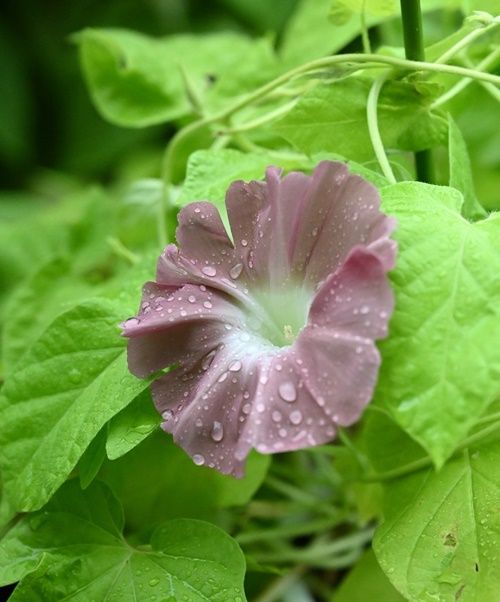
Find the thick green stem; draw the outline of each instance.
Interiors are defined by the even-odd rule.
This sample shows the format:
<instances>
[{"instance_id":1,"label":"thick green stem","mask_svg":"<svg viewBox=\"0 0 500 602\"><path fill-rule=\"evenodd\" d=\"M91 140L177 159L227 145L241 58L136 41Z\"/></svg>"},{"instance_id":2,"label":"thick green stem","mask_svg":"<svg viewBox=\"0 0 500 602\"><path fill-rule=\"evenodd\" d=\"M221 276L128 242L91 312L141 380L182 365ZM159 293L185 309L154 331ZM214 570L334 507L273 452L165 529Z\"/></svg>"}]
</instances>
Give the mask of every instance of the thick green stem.
<instances>
[{"instance_id":1,"label":"thick green stem","mask_svg":"<svg viewBox=\"0 0 500 602\"><path fill-rule=\"evenodd\" d=\"M422 14L419 0L400 0L402 17L405 52L406 59L417 61L425 61L425 56L422 23ZM424 150L415 152L415 161L416 175L418 180L424 182L432 182L432 160L430 150Z\"/></svg>"}]
</instances>

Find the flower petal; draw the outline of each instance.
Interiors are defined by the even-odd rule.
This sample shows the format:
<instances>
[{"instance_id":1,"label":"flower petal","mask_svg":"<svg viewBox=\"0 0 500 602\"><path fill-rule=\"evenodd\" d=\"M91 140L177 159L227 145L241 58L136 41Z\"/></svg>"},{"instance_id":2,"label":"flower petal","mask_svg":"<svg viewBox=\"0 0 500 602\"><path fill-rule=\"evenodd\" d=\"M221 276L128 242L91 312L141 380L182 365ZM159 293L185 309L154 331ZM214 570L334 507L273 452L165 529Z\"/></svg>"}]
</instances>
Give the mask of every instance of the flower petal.
<instances>
[{"instance_id":1,"label":"flower petal","mask_svg":"<svg viewBox=\"0 0 500 602\"><path fill-rule=\"evenodd\" d=\"M149 282L145 285L139 314L123 323L124 335L129 338L128 353L129 368L133 374L142 377L176 363L184 363L193 358L198 358L215 347L227 333L227 329L242 322L245 318L238 307L219 291L205 287L189 284L177 289Z\"/></svg>"},{"instance_id":2,"label":"flower petal","mask_svg":"<svg viewBox=\"0 0 500 602\"><path fill-rule=\"evenodd\" d=\"M205 464L222 472L241 477L244 471L244 461L252 445L245 445L244 453L236 454L244 423L248 418L257 383L257 375L254 362L243 359L245 353L241 343L236 342L233 336L201 359L197 365L185 370L175 370L159 379L151 386L155 404L164 419L162 427L165 431L173 434L175 442L190 454L196 464ZM239 337L245 333L241 331L235 335Z\"/></svg>"},{"instance_id":3,"label":"flower petal","mask_svg":"<svg viewBox=\"0 0 500 602\"><path fill-rule=\"evenodd\" d=\"M307 370L307 378L304 382L316 402L322 405L326 414L337 424L347 426L355 422L372 397L380 363L380 355L374 343L367 339L359 339L346 333L339 334L323 327L308 326L301 333L296 342L298 352L304 359L304 366Z\"/></svg>"},{"instance_id":4,"label":"flower petal","mask_svg":"<svg viewBox=\"0 0 500 602\"><path fill-rule=\"evenodd\" d=\"M246 284L242 275L243 269L243 264L236 254L232 243L228 236L216 207L209 202L196 202L184 207L180 212L178 217L179 223L176 233L179 247L169 244L158 260L157 271L157 280L159 284L175 285L180 286L187 283L196 284L203 284L223 291L240 298L245 297Z\"/></svg>"},{"instance_id":5,"label":"flower petal","mask_svg":"<svg viewBox=\"0 0 500 602\"><path fill-rule=\"evenodd\" d=\"M387 277L386 263L378 254L363 247L357 247L351 252L346 261L338 270L327 278L315 296L309 312L309 324L328 327L345 336L375 339L386 337L389 317L392 313L394 304L393 294Z\"/></svg>"},{"instance_id":6,"label":"flower petal","mask_svg":"<svg viewBox=\"0 0 500 602\"><path fill-rule=\"evenodd\" d=\"M250 280L266 283L272 288L286 284L291 278L308 283L313 287L341 265L353 247L359 245L374 246L390 258L392 246L387 242L389 234L394 228L395 222L380 212L380 197L375 187L361 177L349 173L346 164L337 162L324 161L318 165L310 177L300 173L291 173L280 180L278 169L273 168L267 169L266 182L232 183L227 195L226 203L237 254L241 254Z\"/></svg>"}]
</instances>

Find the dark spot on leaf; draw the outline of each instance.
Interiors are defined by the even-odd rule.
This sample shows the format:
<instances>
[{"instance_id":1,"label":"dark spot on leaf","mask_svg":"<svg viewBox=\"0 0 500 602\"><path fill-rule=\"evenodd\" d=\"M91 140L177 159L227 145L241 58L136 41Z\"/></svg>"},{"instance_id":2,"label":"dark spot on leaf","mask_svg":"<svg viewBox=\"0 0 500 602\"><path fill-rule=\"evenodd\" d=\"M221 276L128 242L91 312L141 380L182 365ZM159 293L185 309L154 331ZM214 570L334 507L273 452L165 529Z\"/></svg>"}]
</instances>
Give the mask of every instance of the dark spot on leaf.
<instances>
[{"instance_id":1,"label":"dark spot on leaf","mask_svg":"<svg viewBox=\"0 0 500 602\"><path fill-rule=\"evenodd\" d=\"M444 539L444 545L447 546L454 547L457 545L457 541L455 535L452 533L447 533Z\"/></svg>"},{"instance_id":2,"label":"dark spot on leaf","mask_svg":"<svg viewBox=\"0 0 500 602\"><path fill-rule=\"evenodd\" d=\"M478 572L479 572L479 564L477 563L475 563L475 571Z\"/></svg>"},{"instance_id":3,"label":"dark spot on leaf","mask_svg":"<svg viewBox=\"0 0 500 602\"><path fill-rule=\"evenodd\" d=\"M458 601L462 595L463 591L465 587L465 584L464 584L456 591L455 596L455 601Z\"/></svg>"},{"instance_id":4,"label":"dark spot on leaf","mask_svg":"<svg viewBox=\"0 0 500 602\"><path fill-rule=\"evenodd\" d=\"M212 85L213 84L217 81L217 76L214 74L206 74L206 79L207 83Z\"/></svg>"}]
</instances>

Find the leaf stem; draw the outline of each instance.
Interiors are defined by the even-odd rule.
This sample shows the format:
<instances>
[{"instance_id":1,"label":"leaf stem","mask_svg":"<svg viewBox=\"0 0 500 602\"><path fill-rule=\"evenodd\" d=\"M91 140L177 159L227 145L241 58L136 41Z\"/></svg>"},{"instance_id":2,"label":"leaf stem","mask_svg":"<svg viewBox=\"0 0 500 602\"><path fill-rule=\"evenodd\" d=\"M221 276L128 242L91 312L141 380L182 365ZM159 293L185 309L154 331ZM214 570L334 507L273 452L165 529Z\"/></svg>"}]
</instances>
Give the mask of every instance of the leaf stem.
<instances>
[{"instance_id":1,"label":"leaf stem","mask_svg":"<svg viewBox=\"0 0 500 602\"><path fill-rule=\"evenodd\" d=\"M379 95L382 87L389 75L385 73L376 79L371 87L367 101L367 119L369 134L376 157L384 175L391 184L395 184L397 182L387 157L381 137L378 125L377 108Z\"/></svg>"},{"instance_id":2,"label":"leaf stem","mask_svg":"<svg viewBox=\"0 0 500 602\"><path fill-rule=\"evenodd\" d=\"M177 132L168 146L165 154L162 173L165 181L171 182L173 165L178 146L187 138L198 130L208 125L222 122L241 109L262 99L281 86L287 83L292 79L312 71L322 69L341 64L358 64L364 68L379 68L386 65L404 70L425 71L445 73L462 77L468 77L500 86L500 76L454 65L436 64L423 61L417 61L375 54L368 54L353 53L347 54L330 56L308 62L285 73L245 96L220 112L193 122Z\"/></svg>"},{"instance_id":3,"label":"leaf stem","mask_svg":"<svg viewBox=\"0 0 500 602\"><path fill-rule=\"evenodd\" d=\"M442 64L447 62L458 53L480 37L500 24L499 22L494 21L473 30L439 57L434 62L438 64Z\"/></svg>"},{"instance_id":4,"label":"leaf stem","mask_svg":"<svg viewBox=\"0 0 500 602\"><path fill-rule=\"evenodd\" d=\"M473 81L469 78L463 78L445 93L439 97L431 104L430 109L434 109L444 104L461 92ZM497 48L486 57L476 66L476 70L481 71L485 70L495 65L500 56L500 48ZM499 91L493 87L494 93L499 94Z\"/></svg>"},{"instance_id":5,"label":"leaf stem","mask_svg":"<svg viewBox=\"0 0 500 602\"><path fill-rule=\"evenodd\" d=\"M366 53L371 53L371 47L366 19L366 0L363 0L360 15L361 34L363 47L363 51Z\"/></svg>"},{"instance_id":6,"label":"leaf stem","mask_svg":"<svg viewBox=\"0 0 500 602\"><path fill-rule=\"evenodd\" d=\"M421 9L419 0L400 0L402 18L405 55L407 59L417 61L425 61L425 53L423 36L422 17ZM417 180L424 182L432 182L432 161L430 149L415 152L415 167Z\"/></svg>"},{"instance_id":7,"label":"leaf stem","mask_svg":"<svg viewBox=\"0 0 500 602\"><path fill-rule=\"evenodd\" d=\"M345 518L342 514L335 518L319 519L305 523L287 524L271 529L261 529L242 533L235 538L240 545L246 545L251 543L269 540L274 540L280 538L291 538L310 534L318 532L325 532L337 525Z\"/></svg>"},{"instance_id":8,"label":"leaf stem","mask_svg":"<svg viewBox=\"0 0 500 602\"><path fill-rule=\"evenodd\" d=\"M377 482L388 481L405 476L431 466L434 462L430 456L426 456L415 461L386 472L373 475L367 475L356 480L367 483L372 483ZM464 439L455 450L452 456L453 457L466 448L482 440L499 429L500 429L500 421L484 428Z\"/></svg>"},{"instance_id":9,"label":"leaf stem","mask_svg":"<svg viewBox=\"0 0 500 602\"><path fill-rule=\"evenodd\" d=\"M220 134L230 134L244 132L258 127L276 119L289 112L297 103L297 99L295 99L258 118L233 127L221 129Z\"/></svg>"}]
</instances>

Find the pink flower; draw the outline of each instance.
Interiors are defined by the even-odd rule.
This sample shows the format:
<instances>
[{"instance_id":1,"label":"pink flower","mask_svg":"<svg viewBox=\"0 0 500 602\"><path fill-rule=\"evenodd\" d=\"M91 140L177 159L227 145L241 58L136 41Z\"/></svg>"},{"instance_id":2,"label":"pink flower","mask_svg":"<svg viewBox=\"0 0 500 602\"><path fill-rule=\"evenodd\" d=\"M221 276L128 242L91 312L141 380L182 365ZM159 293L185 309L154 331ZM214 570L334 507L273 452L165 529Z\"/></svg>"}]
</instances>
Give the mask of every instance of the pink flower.
<instances>
[{"instance_id":1,"label":"pink flower","mask_svg":"<svg viewBox=\"0 0 500 602\"><path fill-rule=\"evenodd\" d=\"M195 202L180 210L177 233L178 247L169 244L158 260L156 281L145 284L140 312L124 323L124 335L129 337L128 354L130 371L141 378L169 366L175 367L152 384L153 399L163 419L162 428L173 435L175 442L190 454L195 462L241 477L246 456L253 447L263 454L294 450L327 442L335 436L337 426L353 425L372 396L381 358L373 341L387 335L387 324L393 308L393 297L386 273L394 266L396 243L388 238L396 223L381 212L378 192L368 181L349 173L344 163L320 162L311 177L294 172L281 179L279 169L268 168L265 181L234 182L227 191L226 204L233 240L229 238L216 207L207 202Z\"/></svg>"}]
</instances>

